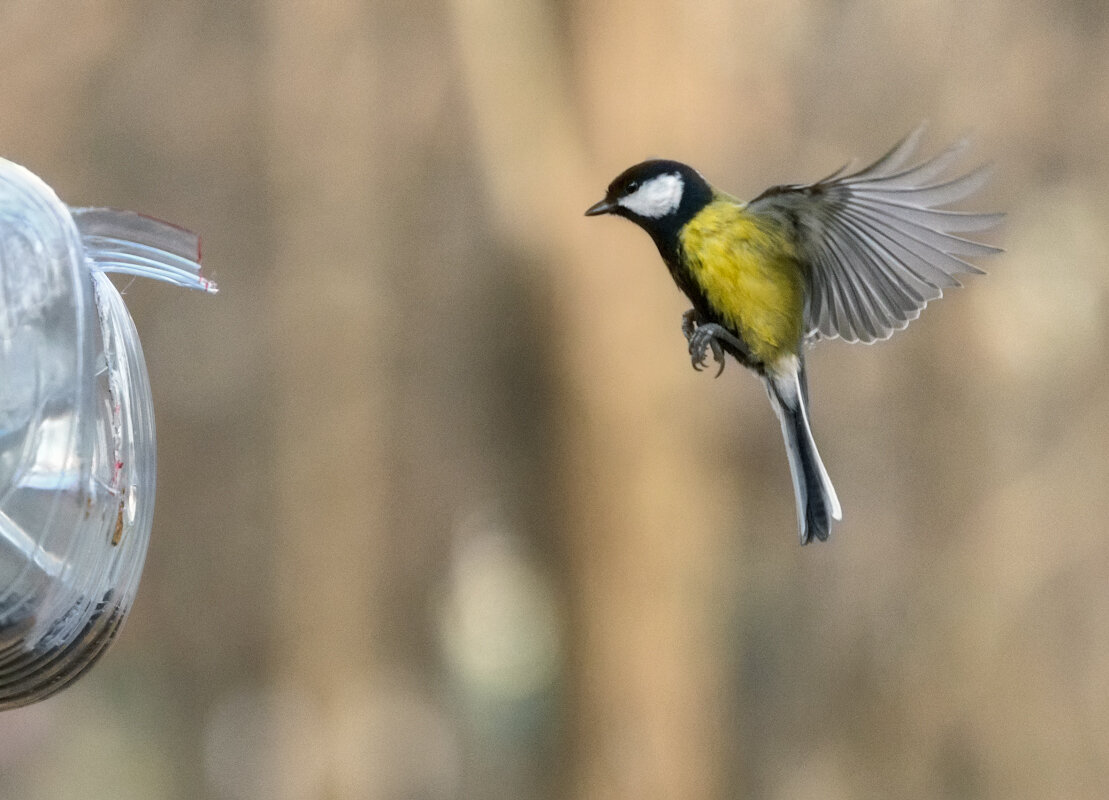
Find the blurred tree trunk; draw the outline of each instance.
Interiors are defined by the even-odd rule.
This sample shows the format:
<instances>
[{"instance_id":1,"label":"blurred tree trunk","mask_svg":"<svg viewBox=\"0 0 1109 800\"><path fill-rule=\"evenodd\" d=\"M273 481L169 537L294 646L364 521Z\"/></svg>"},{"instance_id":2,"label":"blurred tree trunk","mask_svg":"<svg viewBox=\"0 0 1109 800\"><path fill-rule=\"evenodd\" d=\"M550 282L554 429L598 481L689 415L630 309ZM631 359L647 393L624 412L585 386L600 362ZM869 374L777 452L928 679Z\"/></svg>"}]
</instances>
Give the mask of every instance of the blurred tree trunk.
<instances>
[{"instance_id":1,"label":"blurred tree trunk","mask_svg":"<svg viewBox=\"0 0 1109 800\"><path fill-rule=\"evenodd\" d=\"M372 21L379 4L362 0L340 0L308 10L302 3L280 1L267 4L268 62L265 77L270 113L268 129L275 223L273 296L276 348L277 489L276 582L274 669L278 686L306 712L303 719L291 714L278 720L277 784L282 798L357 797L364 754L352 752L349 720L376 655L370 646L379 630L380 572L388 569L385 447L391 383L381 315L390 308L383 273L387 257L380 246L383 215L365 201L381 194L375 154L387 133L374 109L380 104L377 55L373 50Z\"/></svg>"},{"instance_id":2,"label":"blurred tree trunk","mask_svg":"<svg viewBox=\"0 0 1109 800\"><path fill-rule=\"evenodd\" d=\"M727 572L717 536L730 528L719 512L727 503L699 503L699 495L725 496L718 471L699 457L693 415L682 412L696 404L694 380L669 383L678 372L657 370L657 353L670 353L683 370L677 303L670 324L643 325L645 307L677 302L648 239L618 222L584 221L581 212L603 192L613 167L582 174L585 155L580 121L570 117L569 59L562 49L575 32L559 31L547 3L453 1L454 12L483 168L501 234L548 268L559 343L552 347L569 388L562 405L559 456L571 597L569 780L573 797L711 799L724 795L723 744L732 709L724 699L724 642L712 623L722 618L718 576ZM642 246L632 272L612 259L630 241ZM604 68L620 66L593 58L598 73L585 78L604 96ZM608 46L623 36L600 29L592 33ZM599 101L599 126L618 126ZM625 98L609 96L613 108L625 108ZM648 57L641 67L660 70Z\"/></svg>"}]
</instances>

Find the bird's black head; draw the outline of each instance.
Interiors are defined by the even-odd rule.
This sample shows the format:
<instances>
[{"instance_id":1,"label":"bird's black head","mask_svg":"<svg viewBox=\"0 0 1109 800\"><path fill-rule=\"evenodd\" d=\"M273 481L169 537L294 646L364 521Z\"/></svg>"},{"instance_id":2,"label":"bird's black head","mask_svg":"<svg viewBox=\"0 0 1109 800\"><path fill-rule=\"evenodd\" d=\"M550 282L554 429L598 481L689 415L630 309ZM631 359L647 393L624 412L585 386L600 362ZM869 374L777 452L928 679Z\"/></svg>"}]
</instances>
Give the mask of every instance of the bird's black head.
<instances>
[{"instance_id":1,"label":"bird's black head","mask_svg":"<svg viewBox=\"0 0 1109 800\"><path fill-rule=\"evenodd\" d=\"M642 227L654 236L674 234L712 199L712 188L696 170L679 162L667 160L651 160L636 165L622 172L609 186L604 199L587 209L586 215L613 214L628 218Z\"/></svg>"}]
</instances>

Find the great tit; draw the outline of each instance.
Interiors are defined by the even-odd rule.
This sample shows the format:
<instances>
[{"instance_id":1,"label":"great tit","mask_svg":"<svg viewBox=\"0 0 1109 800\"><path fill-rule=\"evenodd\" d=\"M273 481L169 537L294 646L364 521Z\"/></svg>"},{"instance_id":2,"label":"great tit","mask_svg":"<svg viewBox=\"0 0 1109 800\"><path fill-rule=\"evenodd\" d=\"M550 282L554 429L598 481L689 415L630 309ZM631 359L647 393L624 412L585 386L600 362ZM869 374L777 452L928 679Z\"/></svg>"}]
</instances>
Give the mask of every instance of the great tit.
<instances>
[{"instance_id":1,"label":"great tit","mask_svg":"<svg viewBox=\"0 0 1109 800\"><path fill-rule=\"evenodd\" d=\"M586 215L614 214L631 220L651 235L675 283L693 304L681 321L694 369L704 369L709 351L722 372L726 353L761 376L783 432L796 499L801 544L828 538L833 522L842 519L840 503L817 450L810 428L803 352L810 342L834 338L868 343L885 339L917 317L928 301L941 297L943 288L960 286L955 274L983 272L964 259L996 253L1000 249L955 235L991 229L1004 215L953 211L941 208L980 190L988 177L984 167L951 179L943 177L966 148L965 140L914 166L908 166L924 132L922 125L869 167L847 175L845 167L816 183L774 186L747 203L713 188L695 169L676 161L650 160L627 169L609 185L604 199L587 209Z\"/></svg>"}]
</instances>

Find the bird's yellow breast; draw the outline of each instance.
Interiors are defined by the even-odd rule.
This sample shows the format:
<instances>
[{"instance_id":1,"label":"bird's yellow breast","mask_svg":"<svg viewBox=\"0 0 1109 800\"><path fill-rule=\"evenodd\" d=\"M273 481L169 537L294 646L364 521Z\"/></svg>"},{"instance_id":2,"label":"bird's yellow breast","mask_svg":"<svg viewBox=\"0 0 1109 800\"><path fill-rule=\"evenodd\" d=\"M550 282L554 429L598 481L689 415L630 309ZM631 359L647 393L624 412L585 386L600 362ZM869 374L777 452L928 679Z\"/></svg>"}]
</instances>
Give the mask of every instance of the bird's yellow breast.
<instances>
[{"instance_id":1,"label":"bird's yellow breast","mask_svg":"<svg viewBox=\"0 0 1109 800\"><path fill-rule=\"evenodd\" d=\"M773 365L781 358L799 352L803 322L803 280L794 247L778 222L748 213L742 203L724 195L719 195L693 217L678 233L682 262L716 314L745 341L752 353L764 364Z\"/></svg>"}]
</instances>

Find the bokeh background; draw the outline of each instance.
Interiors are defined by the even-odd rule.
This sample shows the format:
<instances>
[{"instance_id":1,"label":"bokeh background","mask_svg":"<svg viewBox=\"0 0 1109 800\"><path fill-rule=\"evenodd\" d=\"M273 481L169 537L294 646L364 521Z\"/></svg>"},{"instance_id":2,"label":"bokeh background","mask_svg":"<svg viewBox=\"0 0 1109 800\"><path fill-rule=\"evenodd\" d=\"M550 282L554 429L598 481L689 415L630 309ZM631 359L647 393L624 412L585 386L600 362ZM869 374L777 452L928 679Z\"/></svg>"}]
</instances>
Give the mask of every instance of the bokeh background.
<instances>
[{"instance_id":1,"label":"bokeh background","mask_svg":"<svg viewBox=\"0 0 1109 800\"><path fill-rule=\"evenodd\" d=\"M136 209L199 230L217 297L122 280L149 359L159 434L159 496L144 582L122 637L87 677L54 699L0 715L0 797L27 800L593 798L1100 798L1109 796L1109 226L1109 6L1094 0L698 0L364 0L155 3L143 0L8 0L0 5L0 154L35 171L69 202ZM932 151L968 131L997 176L973 207L1010 213L991 240L1008 250L891 341L870 347L824 343L809 357L815 431L846 512L830 544L798 548L790 482L777 426L758 381L733 366L717 381L691 371L678 324L685 306L644 234L622 220L581 218L617 171L648 156L683 159L740 197L877 156L924 118Z\"/></svg>"}]
</instances>

